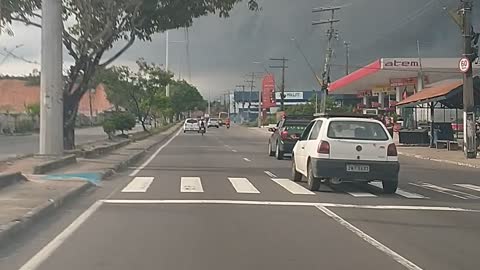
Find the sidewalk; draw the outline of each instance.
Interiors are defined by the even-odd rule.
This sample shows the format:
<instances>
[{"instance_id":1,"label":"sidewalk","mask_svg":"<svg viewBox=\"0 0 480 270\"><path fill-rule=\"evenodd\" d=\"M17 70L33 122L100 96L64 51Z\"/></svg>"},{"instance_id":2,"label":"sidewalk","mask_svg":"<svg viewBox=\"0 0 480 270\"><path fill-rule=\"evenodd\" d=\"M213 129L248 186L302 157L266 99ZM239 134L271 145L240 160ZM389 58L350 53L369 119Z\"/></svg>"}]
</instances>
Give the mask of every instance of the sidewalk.
<instances>
[{"instance_id":1,"label":"sidewalk","mask_svg":"<svg viewBox=\"0 0 480 270\"><path fill-rule=\"evenodd\" d=\"M480 169L480 158L476 159L466 159L462 151L448 151L445 149L438 149L427 147L398 147L398 152L400 155L439 162L461 166Z\"/></svg>"},{"instance_id":2,"label":"sidewalk","mask_svg":"<svg viewBox=\"0 0 480 270\"><path fill-rule=\"evenodd\" d=\"M106 178L118 171L126 168L139 160L153 148L174 135L181 125L177 124L167 130L149 137L143 140L134 142L103 155L95 158L78 158L76 163L55 169L44 175L32 175L32 167L49 159L36 157L29 158L3 168L3 173L20 170L26 178L1 189L0 190L0 242L0 247L4 239L11 237L53 210L62 206L64 202L76 197L91 186L101 185L101 180Z\"/></svg>"}]
</instances>

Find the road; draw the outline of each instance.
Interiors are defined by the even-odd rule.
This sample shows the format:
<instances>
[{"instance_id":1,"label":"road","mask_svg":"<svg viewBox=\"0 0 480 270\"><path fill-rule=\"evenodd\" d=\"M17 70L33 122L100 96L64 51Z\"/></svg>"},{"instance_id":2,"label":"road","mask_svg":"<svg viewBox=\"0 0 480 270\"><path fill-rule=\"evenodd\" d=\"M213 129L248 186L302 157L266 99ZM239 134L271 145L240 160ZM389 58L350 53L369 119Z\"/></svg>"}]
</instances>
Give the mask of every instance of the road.
<instances>
[{"instance_id":1,"label":"road","mask_svg":"<svg viewBox=\"0 0 480 270\"><path fill-rule=\"evenodd\" d=\"M478 170L401 157L400 191L393 195L386 195L373 185L341 185L333 188L323 185L321 191L310 193L303 182L297 185L290 181L290 160L275 160L266 154L266 133L236 126L231 129L214 129L205 136L181 133L136 167L104 183L103 188L87 194L51 218L38 224L21 238L12 240L12 245L0 250L0 269L78 270L91 269L195 269L200 270L273 269L277 270L306 269L430 269L443 270L479 268L478 247L480 240L480 188L478 184Z\"/></svg>"},{"instance_id":2,"label":"road","mask_svg":"<svg viewBox=\"0 0 480 270\"><path fill-rule=\"evenodd\" d=\"M34 135L18 136L0 136L0 160L2 160L20 155L22 155L34 153L38 153L39 149L39 134L32 134ZM76 130L76 143L79 144L106 139L107 137L102 127L94 127L90 128L82 128ZM138 131L141 130L139 126L137 126L134 131Z\"/></svg>"}]
</instances>

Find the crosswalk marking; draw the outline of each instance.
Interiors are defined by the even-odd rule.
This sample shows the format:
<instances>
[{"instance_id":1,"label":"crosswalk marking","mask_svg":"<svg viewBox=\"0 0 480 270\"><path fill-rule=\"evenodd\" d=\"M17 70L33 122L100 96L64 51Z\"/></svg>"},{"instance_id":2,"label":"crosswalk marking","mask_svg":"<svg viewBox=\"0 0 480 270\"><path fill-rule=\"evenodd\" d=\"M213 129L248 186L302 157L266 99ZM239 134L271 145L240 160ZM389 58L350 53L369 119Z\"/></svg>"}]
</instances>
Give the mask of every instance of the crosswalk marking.
<instances>
[{"instance_id":1,"label":"crosswalk marking","mask_svg":"<svg viewBox=\"0 0 480 270\"><path fill-rule=\"evenodd\" d=\"M297 195L313 195L316 194L312 192L294 182L289 179L280 179L272 178L272 180L284 188L291 193Z\"/></svg>"},{"instance_id":2,"label":"crosswalk marking","mask_svg":"<svg viewBox=\"0 0 480 270\"><path fill-rule=\"evenodd\" d=\"M228 178L235 190L239 193L256 194L260 193L256 187L246 178Z\"/></svg>"},{"instance_id":3,"label":"crosswalk marking","mask_svg":"<svg viewBox=\"0 0 480 270\"><path fill-rule=\"evenodd\" d=\"M276 178L277 176L271 172L269 171L264 171L264 173L268 175L268 176L272 178Z\"/></svg>"},{"instance_id":4,"label":"crosswalk marking","mask_svg":"<svg viewBox=\"0 0 480 270\"><path fill-rule=\"evenodd\" d=\"M461 187L463 188L472 190L480 192L480 186L478 186L470 184L453 184L456 186Z\"/></svg>"},{"instance_id":5,"label":"crosswalk marking","mask_svg":"<svg viewBox=\"0 0 480 270\"><path fill-rule=\"evenodd\" d=\"M181 192L184 193L200 193L204 192L201 181L202 180L198 177L181 177Z\"/></svg>"},{"instance_id":6,"label":"crosswalk marking","mask_svg":"<svg viewBox=\"0 0 480 270\"><path fill-rule=\"evenodd\" d=\"M396 192L396 194L409 199L427 199L428 197L415 193L408 192L398 188ZM370 185L383 189L383 187L382 183L378 182L371 182Z\"/></svg>"},{"instance_id":7,"label":"crosswalk marking","mask_svg":"<svg viewBox=\"0 0 480 270\"><path fill-rule=\"evenodd\" d=\"M152 183L154 179L154 177L136 177L121 191L124 193L141 193L146 192Z\"/></svg>"},{"instance_id":8,"label":"crosswalk marking","mask_svg":"<svg viewBox=\"0 0 480 270\"><path fill-rule=\"evenodd\" d=\"M378 197L374 194L365 192L346 192L349 194L354 197L360 197L364 198L369 197Z\"/></svg>"},{"instance_id":9,"label":"crosswalk marking","mask_svg":"<svg viewBox=\"0 0 480 270\"><path fill-rule=\"evenodd\" d=\"M439 186L428 183L411 183L409 184L413 185L427 189L441 193L465 200L468 199L480 199L480 197L467 193Z\"/></svg>"}]
</instances>

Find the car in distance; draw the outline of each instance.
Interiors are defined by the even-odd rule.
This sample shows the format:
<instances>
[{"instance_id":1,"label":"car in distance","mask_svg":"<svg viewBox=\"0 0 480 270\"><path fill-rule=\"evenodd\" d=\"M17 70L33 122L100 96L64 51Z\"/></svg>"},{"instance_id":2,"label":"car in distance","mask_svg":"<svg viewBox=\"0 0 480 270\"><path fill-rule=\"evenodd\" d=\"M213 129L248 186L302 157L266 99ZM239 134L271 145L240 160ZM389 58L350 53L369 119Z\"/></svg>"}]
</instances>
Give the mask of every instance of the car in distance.
<instances>
[{"instance_id":1,"label":"car in distance","mask_svg":"<svg viewBox=\"0 0 480 270\"><path fill-rule=\"evenodd\" d=\"M279 160L283 159L284 154L288 154L292 153L292 151L297 141L307 125L311 122L312 117L308 118L289 118L287 117L278 122L277 126L269 129L272 134L269 139L268 144L268 152L270 156L275 156Z\"/></svg>"},{"instance_id":2,"label":"car in distance","mask_svg":"<svg viewBox=\"0 0 480 270\"><path fill-rule=\"evenodd\" d=\"M208 122L208 123L207 127L209 128L214 127L219 128L220 126L219 120L215 118L210 118Z\"/></svg>"},{"instance_id":3,"label":"car in distance","mask_svg":"<svg viewBox=\"0 0 480 270\"><path fill-rule=\"evenodd\" d=\"M344 182L361 182L382 181L384 193L391 194L396 192L398 185L398 177L400 168L396 146L386 128L380 121L361 117L321 116L310 123L305 129L293 150L292 165L292 176L294 181L300 181L304 175L307 179L308 189L314 191L319 189L322 181L334 184Z\"/></svg>"},{"instance_id":4,"label":"car in distance","mask_svg":"<svg viewBox=\"0 0 480 270\"><path fill-rule=\"evenodd\" d=\"M185 120L183 127L183 131L184 133L193 131L194 132L199 132L200 130L199 123L197 119L189 118Z\"/></svg>"}]
</instances>

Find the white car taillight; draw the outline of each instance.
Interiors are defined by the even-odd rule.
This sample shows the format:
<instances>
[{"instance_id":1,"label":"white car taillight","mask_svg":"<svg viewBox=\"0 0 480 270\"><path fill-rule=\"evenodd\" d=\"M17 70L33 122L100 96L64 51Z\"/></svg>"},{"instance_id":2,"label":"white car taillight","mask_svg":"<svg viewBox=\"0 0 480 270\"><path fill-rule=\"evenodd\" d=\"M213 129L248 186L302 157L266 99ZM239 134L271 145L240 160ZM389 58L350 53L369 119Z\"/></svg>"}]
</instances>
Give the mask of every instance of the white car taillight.
<instances>
[{"instance_id":1,"label":"white car taillight","mask_svg":"<svg viewBox=\"0 0 480 270\"><path fill-rule=\"evenodd\" d=\"M329 143L325 141L321 141L317 149L317 152L320 154L330 154L330 145Z\"/></svg>"}]
</instances>

